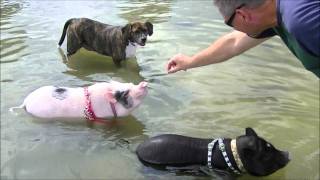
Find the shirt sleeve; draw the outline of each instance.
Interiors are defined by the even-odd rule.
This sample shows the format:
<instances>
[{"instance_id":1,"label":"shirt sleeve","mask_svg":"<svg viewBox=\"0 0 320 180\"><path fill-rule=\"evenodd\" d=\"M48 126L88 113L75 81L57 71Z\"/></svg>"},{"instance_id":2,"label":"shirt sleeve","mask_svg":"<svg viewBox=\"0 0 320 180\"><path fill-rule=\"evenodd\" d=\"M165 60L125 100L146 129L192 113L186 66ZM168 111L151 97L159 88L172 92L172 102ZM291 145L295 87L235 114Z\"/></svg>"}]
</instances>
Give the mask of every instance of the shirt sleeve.
<instances>
[{"instance_id":1,"label":"shirt sleeve","mask_svg":"<svg viewBox=\"0 0 320 180\"><path fill-rule=\"evenodd\" d=\"M318 57L320 56L320 0L294 0L296 1L288 0L282 0L277 2L280 4L279 9L282 21L289 33L294 36L297 41L302 48L309 53Z\"/></svg>"},{"instance_id":2,"label":"shirt sleeve","mask_svg":"<svg viewBox=\"0 0 320 180\"><path fill-rule=\"evenodd\" d=\"M316 2L310 3L306 6L302 8L302 6L299 10L294 16L295 20L291 22L291 28L290 28L292 35L294 35L296 39L302 46L305 50L314 55L319 57L320 55L320 1Z\"/></svg>"}]
</instances>

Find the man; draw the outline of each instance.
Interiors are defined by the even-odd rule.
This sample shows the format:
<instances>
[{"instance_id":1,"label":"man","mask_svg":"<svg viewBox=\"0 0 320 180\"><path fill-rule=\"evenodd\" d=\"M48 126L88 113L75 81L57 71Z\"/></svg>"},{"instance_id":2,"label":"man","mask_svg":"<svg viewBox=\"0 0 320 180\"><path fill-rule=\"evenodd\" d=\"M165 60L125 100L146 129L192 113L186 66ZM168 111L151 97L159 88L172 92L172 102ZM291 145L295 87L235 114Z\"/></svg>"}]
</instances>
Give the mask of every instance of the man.
<instances>
[{"instance_id":1,"label":"man","mask_svg":"<svg viewBox=\"0 0 320 180\"><path fill-rule=\"evenodd\" d=\"M320 78L320 0L214 0L215 4L224 18L226 24L234 28L234 31L218 39L210 46L206 49L190 57L182 54L175 55L168 61L167 68L168 73L173 73L178 71L216 63L222 62L242 53L251 48L254 47L275 35L279 35L290 50L301 62L307 70L312 72Z\"/></svg>"}]
</instances>

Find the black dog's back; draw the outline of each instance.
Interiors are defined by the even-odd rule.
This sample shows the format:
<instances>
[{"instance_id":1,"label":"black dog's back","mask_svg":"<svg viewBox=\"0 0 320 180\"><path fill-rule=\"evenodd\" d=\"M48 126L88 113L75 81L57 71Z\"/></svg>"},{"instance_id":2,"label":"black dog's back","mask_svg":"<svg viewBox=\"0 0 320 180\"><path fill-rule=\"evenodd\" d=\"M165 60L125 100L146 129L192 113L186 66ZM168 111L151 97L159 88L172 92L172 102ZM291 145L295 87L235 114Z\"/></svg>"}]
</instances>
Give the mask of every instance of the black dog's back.
<instances>
[{"instance_id":1,"label":"black dog's back","mask_svg":"<svg viewBox=\"0 0 320 180\"><path fill-rule=\"evenodd\" d=\"M206 162L207 152L207 146L210 140L196 138L192 138L179 135L165 134L166 135L161 135L151 138L147 140L143 143L139 145L136 152L140 160L148 163L160 165L170 165L185 166L191 164L203 164L203 162Z\"/></svg>"},{"instance_id":2,"label":"black dog's back","mask_svg":"<svg viewBox=\"0 0 320 180\"><path fill-rule=\"evenodd\" d=\"M245 171L251 175L260 176L266 176L282 168L290 161L288 152L276 149L273 145L257 135L255 131L251 128L246 128L246 133L234 139L226 138L218 138L214 140L210 139L204 139L168 134L158 136L148 139L139 145L136 152L140 160L146 164L152 165L171 166L207 165L222 170L230 170L238 174ZM212 149L209 154L208 145L211 142L215 143L210 145ZM210 162L207 158L211 158Z\"/></svg>"}]
</instances>

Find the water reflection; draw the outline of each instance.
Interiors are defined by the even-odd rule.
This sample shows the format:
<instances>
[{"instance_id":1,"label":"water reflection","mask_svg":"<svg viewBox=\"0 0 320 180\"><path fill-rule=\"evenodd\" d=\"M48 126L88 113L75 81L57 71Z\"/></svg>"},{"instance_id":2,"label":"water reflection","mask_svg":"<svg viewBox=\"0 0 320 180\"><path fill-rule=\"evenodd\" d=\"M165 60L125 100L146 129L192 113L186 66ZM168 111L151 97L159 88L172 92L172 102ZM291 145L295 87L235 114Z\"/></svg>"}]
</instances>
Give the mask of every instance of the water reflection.
<instances>
[{"instance_id":1,"label":"water reflection","mask_svg":"<svg viewBox=\"0 0 320 180\"><path fill-rule=\"evenodd\" d=\"M13 179L106 179L168 179L199 179L200 177L177 175L173 173L154 170L144 166L139 162L134 153L134 147L148 137L164 133L173 133L203 138L222 137L234 137L243 131L244 127L251 126L273 143L293 153L293 159L287 167L265 179L302 179L306 177L319 180L319 80L307 72L303 68L277 37L225 63L215 65L169 75L164 70L165 64L172 55L180 52L191 55L206 47L219 36L229 31L211 0L191 1L187 0L169 1L143 1L133 0L119 1L115 0L105 1L27 1L1 1L1 170L1 176ZM122 120L123 124L111 127L82 123L78 124L60 123L35 123L34 118L24 114L16 116L8 113L8 108L20 104L25 96L34 89L44 85L84 86L110 79L137 83L144 79L150 82L149 93L140 107L130 116ZM122 25L130 21L151 21L154 25L154 33L145 47L137 50L137 58L127 60L120 69L115 67L110 57L83 50L71 57L70 61L65 61L56 48L65 20L75 17L86 17L110 24ZM255 179L244 175L241 179Z\"/></svg>"},{"instance_id":2,"label":"water reflection","mask_svg":"<svg viewBox=\"0 0 320 180\"><path fill-rule=\"evenodd\" d=\"M24 44L27 37L26 32L24 28L24 26L19 25L15 20L15 19L14 15L18 13L22 10L23 6L24 5L20 2L5 1L1 1L1 22L0 26L1 32L1 42L0 51L1 57L0 62L1 64L6 63L10 63L18 61L21 57L26 56L28 53L24 51L28 45Z\"/></svg>"},{"instance_id":3,"label":"water reflection","mask_svg":"<svg viewBox=\"0 0 320 180\"><path fill-rule=\"evenodd\" d=\"M170 7L173 1L169 0L138 0L129 0L120 3L116 6L122 11L119 12L119 16L125 19L129 22L138 21L149 21L153 23L158 23L165 22L171 17L170 12L171 11Z\"/></svg>"},{"instance_id":4,"label":"water reflection","mask_svg":"<svg viewBox=\"0 0 320 180\"><path fill-rule=\"evenodd\" d=\"M1 16L1 20L8 19L8 17L12 16L17 13L23 8L23 4L21 2L6 0L2 0L0 4ZM1 24L5 24L5 22L1 21Z\"/></svg>"},{"instance_id":5,"label":"water reflection","mask_svg":"<svg viewBox=\"0 0 320 180\"><path fill-rule=\"evenodd\" d=\"M130 82L137 83L142 81L143 77L139 73L140 69L135 58L127 59L121 63L121 67L117 67L113 62L111 57L102 55L92 51L88 51L82 48L75 54L67 58L63 50L60 47L58 50L62 61L69 69L63 73L70 75L75 76L80 79L91 82L95 80L89 76L103 73L108 75L108 79L104 79L101 81L106 81L111 79L120 81L125 82Z\"/></svg>"}]
</instances>

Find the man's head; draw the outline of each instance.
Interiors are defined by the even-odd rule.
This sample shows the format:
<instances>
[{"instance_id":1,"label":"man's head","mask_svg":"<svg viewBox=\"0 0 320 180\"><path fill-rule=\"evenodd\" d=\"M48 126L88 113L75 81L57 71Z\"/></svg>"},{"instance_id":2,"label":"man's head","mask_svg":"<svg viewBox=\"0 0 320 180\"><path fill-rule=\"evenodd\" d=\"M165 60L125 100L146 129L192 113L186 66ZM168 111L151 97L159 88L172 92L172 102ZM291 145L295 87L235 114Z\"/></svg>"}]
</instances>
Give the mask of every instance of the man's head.
<instances>
[{"instance_id":1,"label":"man's head","mask_svg":"<svg viewBox=\"0 0 320 180\"><path fill-rule=\"evenodd\" d=\"M277 22L276 13L276 9L275 0L214 0L214 3L218 8L225 20L225 23L230 26L251 36L255 36L259 34L263 31L271 27L275 26Z\"/></svg>"}]
</instances>

